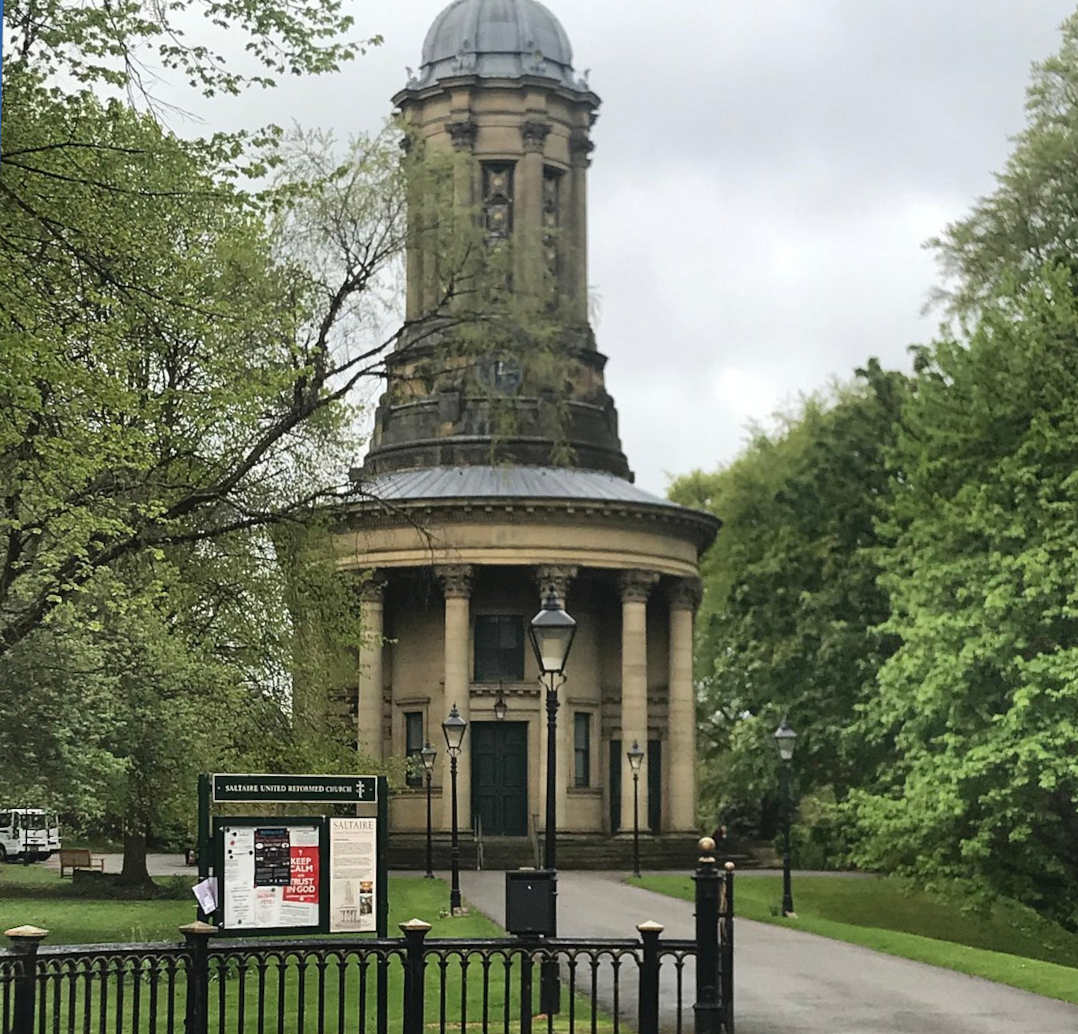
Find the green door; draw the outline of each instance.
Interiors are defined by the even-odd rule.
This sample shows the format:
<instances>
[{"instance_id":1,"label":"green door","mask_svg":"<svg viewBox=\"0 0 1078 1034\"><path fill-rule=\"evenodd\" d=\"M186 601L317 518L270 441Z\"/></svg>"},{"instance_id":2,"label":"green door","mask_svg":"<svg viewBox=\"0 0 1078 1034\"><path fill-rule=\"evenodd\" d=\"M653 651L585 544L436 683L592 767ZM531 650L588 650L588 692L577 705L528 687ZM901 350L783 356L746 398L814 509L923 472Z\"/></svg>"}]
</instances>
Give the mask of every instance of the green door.
<instances>
[{"instance_id":1,"label":"green door","mask_svg":"<svg viewBox=\"0 0 1078 1034\"><path fill-rule=\"evenodd\" d=\"M474 722L471 726L472 778L472 815L482 819L482 834L496 836L524 836L527 832L527 723L504 722Z\"/></svg>"}]
</instances>

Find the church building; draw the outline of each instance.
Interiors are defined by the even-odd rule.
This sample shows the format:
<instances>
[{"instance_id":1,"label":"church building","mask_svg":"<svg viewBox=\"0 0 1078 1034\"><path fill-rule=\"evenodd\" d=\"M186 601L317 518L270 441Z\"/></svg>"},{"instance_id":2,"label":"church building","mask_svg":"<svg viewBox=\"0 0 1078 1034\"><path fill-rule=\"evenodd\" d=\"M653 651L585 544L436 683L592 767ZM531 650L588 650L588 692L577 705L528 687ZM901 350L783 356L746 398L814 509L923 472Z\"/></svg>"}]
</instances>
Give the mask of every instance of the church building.
<instances>
[{"instance_id":1,"label":"church building","mask_svg":"<svg viewBox=\"0 0 1078 1034\"><path fill-rule=\"evenodd\" d=\"M484 837L528 837L543 831L548 733L543 692L528 639L528 623L551 592L578 623L557 715L557 832L603 839L633 830L633 781L626 752L636 742L645 753L638 784L639 828L648 835L682 834L696 830L693 622L699 595L698 560L719 530L714 518L638 489L620 443L615 405L604 386L605 355L598 351L587 314L587 184L599 98L573 68L570 43L558 19L536 0L452 0L427 32L418 73L392 98L415 141L453 157L453 203L474 214L490 246L507 245L510 291L553 290L557 303L557 349L567 372L556 389L531 383L527 366L506 355L472 363L436 362L444 336L402 337L391 357L368 454L352 475L362 493L334 533L340 569L367 573L360 591L366 641L360 652L354 706L360 750L370 758L417 757L427 740L439 751L434 776L434 827L450 827L449 765L441 724L454 704L469 724L459 762L459 821L464 830L480 821ZM438 302L437 260L413 241L407 256L407 318L416 322ZM426 802L421 775L414 767L407 789L395 791L390 804L391 831L425 830ZM508 429L493 418L494 398L514 415ZM556 430L544 415L553 409L561 416Z\"/></svg>"}]
</instances>

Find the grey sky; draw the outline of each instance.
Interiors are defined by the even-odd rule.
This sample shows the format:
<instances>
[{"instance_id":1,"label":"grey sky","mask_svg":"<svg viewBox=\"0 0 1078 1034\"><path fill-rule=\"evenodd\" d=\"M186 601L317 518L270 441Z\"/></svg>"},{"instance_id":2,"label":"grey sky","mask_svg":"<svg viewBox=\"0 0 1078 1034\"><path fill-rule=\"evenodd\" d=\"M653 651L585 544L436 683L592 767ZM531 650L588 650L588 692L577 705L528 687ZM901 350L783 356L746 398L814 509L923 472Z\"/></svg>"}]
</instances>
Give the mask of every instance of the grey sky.
<instances>
[{"instance_id":1,"label":"grey sky","mask_svg":"<svg viewBox=\"0 0 1078 1034\"><path fill-rule=\"evenodd\" d=\"M572 40L577 71L591 69L590 84L602 98L590 184L590 280L599 306L598 347L610 357L606 378L620 410L622 442L642 487L663 492L667 476L730 461L744 440L744 425L878 355L887 366L907 366L906 345L931 338L936 318L920 312L937 273L921 243L988 190L1009 149L1008 137L1021 129L1030 63L1058 49L1058 25L1073 9L1073 0L820 0L666 4L647 0L548 0ZM333 128L341 135L377 128L418 57L426 29L441 7L439 0L396 0L392 3L353 6L359 33L384 35L386 43L334 77L289 82L276 90L201 109L208 129L272 121Z\"/></svg>"}]
</instances>

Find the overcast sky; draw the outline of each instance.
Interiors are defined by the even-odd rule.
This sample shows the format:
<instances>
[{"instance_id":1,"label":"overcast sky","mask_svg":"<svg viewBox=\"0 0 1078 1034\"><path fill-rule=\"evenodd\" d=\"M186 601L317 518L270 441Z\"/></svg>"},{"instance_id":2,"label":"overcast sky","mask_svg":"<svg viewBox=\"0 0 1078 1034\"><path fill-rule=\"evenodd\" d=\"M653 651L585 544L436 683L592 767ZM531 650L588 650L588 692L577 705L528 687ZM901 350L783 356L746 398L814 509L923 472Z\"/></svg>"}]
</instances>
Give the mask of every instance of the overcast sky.
<instances>
[{"instance_id":1,"label":"overcast sky","mask_svg":"<svg viewBox=\"0 0 1078 1034\"><path fill-rule=\"evenodd\" d=\"M729 462L745 441L745 427L877 355L885 365L907 367L906 345L931 338L938 317L920 315L937 271L921 244L986 192L1010 150L1008 137L1021 129L1030 64L1058 49L1058 25L1073 9L1073 0L754 0L673 4L650 0L554 0L549 5L568 31L578 72L590 68L590 85L602 98L590 179L590 284L599 304L598 345L609 357L606 382L618 405L623 445L641 486L663 493L668 476ZM417 67L423 36L442 5L436 0L398 0L369 5L352 0L359 33L384 35L385 43L336 76L301 80L202 111L208 129L272 121L333 128L341 135L376 129L390 110L389 98L406 80L405 66Z\"/></svg>"}]
</instances>

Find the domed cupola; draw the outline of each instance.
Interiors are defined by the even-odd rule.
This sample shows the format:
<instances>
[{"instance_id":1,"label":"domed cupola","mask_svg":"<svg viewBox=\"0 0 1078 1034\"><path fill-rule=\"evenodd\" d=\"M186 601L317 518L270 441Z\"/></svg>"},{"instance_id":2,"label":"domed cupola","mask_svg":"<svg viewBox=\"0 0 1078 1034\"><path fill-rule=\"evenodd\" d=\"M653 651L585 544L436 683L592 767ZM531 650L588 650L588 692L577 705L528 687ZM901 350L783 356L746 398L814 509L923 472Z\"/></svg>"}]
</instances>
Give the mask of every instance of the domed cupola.
<instances>
[{"instance_id":1,"label":"domed cupola","mask_svg":"<svg viewBox=\"0 0 1078 1034\"><path fill-rule=\"evenodd\" d=\"M572 50L565 31L555 16L537 0L455 0L435 18L425 40L419 77L409 86L422 86L452 77L473 75L485 78L517 78L532 76L552 79L571 89L586 89L586 84L577 81L572 68Z\"/></svg>"}]
</instances>

